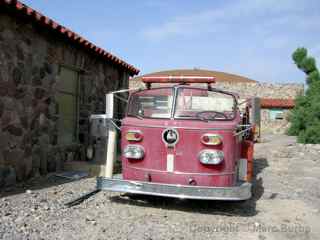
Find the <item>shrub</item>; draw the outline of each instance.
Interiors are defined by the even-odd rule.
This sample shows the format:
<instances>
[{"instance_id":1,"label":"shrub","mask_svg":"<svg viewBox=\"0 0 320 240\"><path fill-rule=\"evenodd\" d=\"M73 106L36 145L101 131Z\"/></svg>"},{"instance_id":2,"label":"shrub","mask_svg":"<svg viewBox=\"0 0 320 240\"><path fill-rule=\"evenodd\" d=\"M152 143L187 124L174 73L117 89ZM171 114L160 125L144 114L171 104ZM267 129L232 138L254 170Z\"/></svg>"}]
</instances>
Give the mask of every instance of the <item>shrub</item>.
<instances>
[{"instance_id":1,"label":"shrub","mask_svg":"<svg viewBox=\"0 0 320 240\"><path fill-rule=\"evenodd\" d=\"M300 143L320 143L320 75L318 70L316 66L316 62L314 58L308 56L306 48L299 48L293 53L292 57L294 61L298 68L307 74L306 81L308 87L306 91L303 95L297 97L295 101L295 108L291 112L289 119L291 125L288 131L288 134L297 136Z\"/></svg>"}]
</instances>

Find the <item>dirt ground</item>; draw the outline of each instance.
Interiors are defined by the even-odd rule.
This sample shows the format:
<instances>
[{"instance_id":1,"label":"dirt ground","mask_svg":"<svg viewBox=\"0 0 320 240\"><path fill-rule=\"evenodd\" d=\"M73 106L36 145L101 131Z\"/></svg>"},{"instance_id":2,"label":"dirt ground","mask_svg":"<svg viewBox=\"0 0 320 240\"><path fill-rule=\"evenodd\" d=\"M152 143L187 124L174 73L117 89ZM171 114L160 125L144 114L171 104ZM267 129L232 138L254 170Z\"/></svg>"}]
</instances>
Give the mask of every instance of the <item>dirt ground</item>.
<instances>
[{"instance_id":1,"label":"dirt ground","mask_svg":"<svg viewBox=\"0 0 320 240\"><path fill-rule=\"evenodd\" d=\"M293 137L272 135L263 137L263 143L256 144L255 161L255 177L253 189L253 198L244 202L225 202L178 200L166 198L141 198L134 200L117 193L101 192L82 203L71 208L64 206L66 202L94 189L96 179L90 178L68 183L53 176L34 180L11 189L0 192L0 239L130 239L261 239L319 239L320 229L320 145L298 145Z\"/></svg>"}]
</instances>

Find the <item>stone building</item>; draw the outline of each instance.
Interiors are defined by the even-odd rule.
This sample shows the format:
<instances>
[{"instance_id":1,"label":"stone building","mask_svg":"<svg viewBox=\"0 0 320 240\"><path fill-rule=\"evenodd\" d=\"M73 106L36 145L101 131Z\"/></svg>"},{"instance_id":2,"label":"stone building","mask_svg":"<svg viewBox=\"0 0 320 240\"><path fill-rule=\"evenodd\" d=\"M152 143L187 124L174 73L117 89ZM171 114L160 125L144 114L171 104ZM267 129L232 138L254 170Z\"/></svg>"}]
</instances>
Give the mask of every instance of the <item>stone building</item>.
<instances>
[{"instance_id":1,"label":"stone building","mask_svg":"<svg viewBox=\"0 0 320 240\"><path fill-rule=\"evenodd\" d=\"M0 187L13 181L25 179L29 177L61 169L64 162L68 160L85 160L85 147L88 141L88 118L91 114L104 113L105 109L104 102L106 92L118 89L127 88L129 77L138 74L139 70L106 51L96 46L72 31L16 0L0 0ZM118 107L121 113L122 106L118 103Z\"/></svg>"},{"instance_id":2,"label":"stone building","mask_svg":"<svg viewBox=\"0 0 320 240\"><path fill-rule=\"evenodd\" d=\"M289 110L294 107L294 100L297 95L303 93L304 89L303 84L279 84L263 83L241 76L233 74L222 72L199 69L179 69L175 70L170 70L152 73L130 79L130 87L134 88L144 86L140 79L144 76L178 76L182 75L197 76L212 76L217 78L214 87L232 92L238 93L241 99L245 99L251 97L257 97L261 98L261 132L284 133L288 126L288 120L287 118Z\"/></svg>"}]
</instances>

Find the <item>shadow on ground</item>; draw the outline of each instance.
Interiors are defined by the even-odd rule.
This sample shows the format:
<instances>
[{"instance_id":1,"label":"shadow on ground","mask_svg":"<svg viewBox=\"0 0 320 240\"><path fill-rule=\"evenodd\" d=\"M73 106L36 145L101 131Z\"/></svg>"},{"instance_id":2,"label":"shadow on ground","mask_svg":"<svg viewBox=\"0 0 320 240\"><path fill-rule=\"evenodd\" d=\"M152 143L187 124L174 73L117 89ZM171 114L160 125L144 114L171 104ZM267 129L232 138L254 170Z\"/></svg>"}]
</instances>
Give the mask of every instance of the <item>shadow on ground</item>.
<instances>
[{"instance_id":1,"label":"shadow on ground","mask_svg":"<svg viewBox=\"0 0 320 240\"><path fill-rule=\"evenodd\" d=\"M231 216L241 216L246 217L255 216L257 213L256 207L256 203L262 196L264 192L263 182L263 178L257 178L258 174L264 170L268 165L267 159L263 158L255 159L254 164L254 174L252 184L253 184L252 191L253 197L246 201L218 201L196 200L183 200L171 198L140 195L130 195L126 194L114 196L110 198L111 201L122 204L126 204L144 207L159 208L170 210L176 210L188 212L196 212L204 214L222 215Z\"/></svg>"},{"instance_id":2,"label":"shadow on ground","mask_svg":"<svg viewBox=\"0 0 320 240\"><path fill-rule=\"evenodd\" d=\"M31 190L34 191L46 188L48 188L76 181L79 181L77 180L72 180L60 177L58 177L53 174L49 174L49 175L41 177L34 178L27 181L18 183L14 186L1 189L0 190L0 198L23 193L27 190Z\"/></svg>"},{"instance_id":3,"label":"shadow on ground","mask_svg":"<svg viewBox=\"0 0 320 240\"><path fill-rule=\"evenodd\" d=\"M257 215L256 203L262 196L264 192L263 179L257 177L268 165L267 159L264 158L254 159L254 174L252 184L253 184L252 191L252 198L246 201L218 201L196 200L183 200L171 198L137 195L129 195L123 194L110 197L110 200L116 203L145 207L156 208L160 208L170 210L175 210L189 212L197 212L203 214L234 216L239 216L248 217ZM28 189L35 191L41 189L60 185L78 180L73 180L57 177L53 174L45 177L36 178L24 183L21 183L14 187L9 189L0 189L0 198L12 195L23 193Z\"/></svg>"}]
</instances>

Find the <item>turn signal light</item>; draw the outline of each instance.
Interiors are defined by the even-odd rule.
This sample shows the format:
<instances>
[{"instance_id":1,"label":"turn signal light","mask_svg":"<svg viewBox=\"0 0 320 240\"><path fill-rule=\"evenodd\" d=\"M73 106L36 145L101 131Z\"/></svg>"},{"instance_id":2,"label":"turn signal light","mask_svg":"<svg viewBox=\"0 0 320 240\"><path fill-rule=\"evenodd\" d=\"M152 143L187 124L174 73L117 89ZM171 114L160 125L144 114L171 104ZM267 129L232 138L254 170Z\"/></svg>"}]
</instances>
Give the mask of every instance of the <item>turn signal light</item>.
<instances>
[{"instance_id":1,"label":"turn signal light","mask_svg":"<svg viewBox=\"0 0 320 240\"><path fill-rule=\"evenodd\" d=\"M133 131L128 131L126 134L126 139L129 141L137 141L135 142L141 141L143 137L141 131L137 130L131 130Z\"/></svg>"},{"instance_id":2,"label":"turn signal light","mask_svg":"<svg viewBox=\"0 0 320 240\"><path fill-rule=\"evenodd\" d=\"M201 142L206 145L220 145L222 142L222 137L220 135L216 134L204 134L201 138Z\"/></svg>"}]
</instances>

